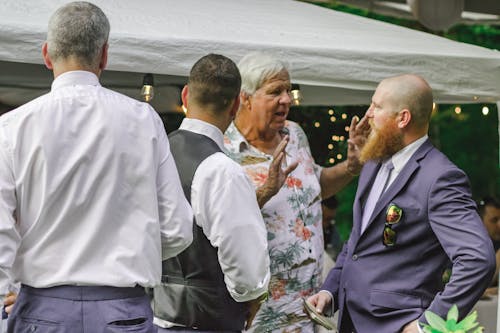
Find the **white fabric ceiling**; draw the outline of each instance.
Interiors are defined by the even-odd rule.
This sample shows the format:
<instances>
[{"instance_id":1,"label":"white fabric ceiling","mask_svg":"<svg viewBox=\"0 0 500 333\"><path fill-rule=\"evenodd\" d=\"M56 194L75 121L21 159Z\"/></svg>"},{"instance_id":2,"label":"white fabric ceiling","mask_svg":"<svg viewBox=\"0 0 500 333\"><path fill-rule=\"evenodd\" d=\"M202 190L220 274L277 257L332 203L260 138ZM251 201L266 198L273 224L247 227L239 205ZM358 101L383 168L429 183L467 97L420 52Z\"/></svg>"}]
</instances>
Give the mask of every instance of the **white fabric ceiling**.
<instances>
[{"instance_id":1,"label":"white fabric ceiling","mask_svg":"<svg viewBox=\"0 0 500 333\"><path fill-rule=\"evenodd\" d=\"M159 111L171 110L178 101L178 86L183 84L191 66L200 57L210 52L223 54L237 61L246 53L253 50L265 50L273 52L290 63L293 82L301 84L305 104L325 105L368 104L377 82L388 76L403 73L416 73L425 77L433 87L437 102L494 102L500 100L500 52L452 41L436 36L291 0L213 0L209 1L191 0L91 0L103 9L111 21L110 54L107 71L103 76L103 84L137 98L144 73L154 73L156 84L163 86L155 101ZM12 105L20 104L50 89L51 73L43 67L40 49L45 39L47 22L51 13L68 0L1 0L0 8L0 102Z\"/></svg>"}]
</instances>

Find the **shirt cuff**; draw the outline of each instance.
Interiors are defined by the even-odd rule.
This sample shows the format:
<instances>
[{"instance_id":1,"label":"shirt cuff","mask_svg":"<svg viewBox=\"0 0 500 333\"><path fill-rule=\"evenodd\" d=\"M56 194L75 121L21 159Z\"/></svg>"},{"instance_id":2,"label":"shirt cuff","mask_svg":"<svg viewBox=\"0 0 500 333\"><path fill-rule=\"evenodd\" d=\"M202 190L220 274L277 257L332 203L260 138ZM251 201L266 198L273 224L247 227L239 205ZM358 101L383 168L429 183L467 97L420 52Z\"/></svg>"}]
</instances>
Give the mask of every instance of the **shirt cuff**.
<instances>
[{"instance_id":1,"label":"shirt cuff","mask_svg":"<svg viewBox=\"0 0 500 333\"><path fill-rule=\"evenodd\" d=\"M334 299L333 295L330 291L326 290L321 290L318 292L323 293L327 293L330 297L331 301L329 307L326 308L322 311L324 315L326 315L330 317L332 317L334 313L333 308L334 310Z\"/></svg>"},{"instance_id":2,"label":"shirt cuff","mask_svg":"<svg viewBox=\"0 0 500 333\"><path fill-rule=\"evenodd\" d=\"M419 332L420 333L424 333L421 327L420 322L417 321L417 325Z\"/></svg>"}]
</instances>

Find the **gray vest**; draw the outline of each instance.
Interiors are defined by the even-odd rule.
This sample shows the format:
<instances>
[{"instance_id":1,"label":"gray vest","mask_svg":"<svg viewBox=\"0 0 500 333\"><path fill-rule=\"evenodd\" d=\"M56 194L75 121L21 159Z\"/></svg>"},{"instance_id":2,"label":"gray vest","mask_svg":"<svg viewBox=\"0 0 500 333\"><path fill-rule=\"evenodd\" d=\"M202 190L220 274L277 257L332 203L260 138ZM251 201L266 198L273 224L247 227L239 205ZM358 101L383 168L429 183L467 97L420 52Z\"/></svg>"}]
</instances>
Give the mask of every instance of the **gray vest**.
<instances>
[{"instance_id":1,"label":"gray vest","mask_svg":"<svg viewBox=\"0 0 500 333\"><path fill-rule=\"evenodd\" d=\"M227 290L224 280L224 276L217 257L217 249L212 246L200 227L193 222L193 242L188 248L174 258L163 261L162 266L162 285L154 287L154 312L156 317L175 323L202 330L232 330L239 331L243 329L248 310L248 303L238 303L232 298ZM179 173L185 196L190 201L191 185L196 170L202 161L214 153L221 151L218 145L212 140L206 136L183 130L177 130L169 135L170 147ZM227 209L236 209L236 207L227 207Z\"/></svg>"}]
</instances>

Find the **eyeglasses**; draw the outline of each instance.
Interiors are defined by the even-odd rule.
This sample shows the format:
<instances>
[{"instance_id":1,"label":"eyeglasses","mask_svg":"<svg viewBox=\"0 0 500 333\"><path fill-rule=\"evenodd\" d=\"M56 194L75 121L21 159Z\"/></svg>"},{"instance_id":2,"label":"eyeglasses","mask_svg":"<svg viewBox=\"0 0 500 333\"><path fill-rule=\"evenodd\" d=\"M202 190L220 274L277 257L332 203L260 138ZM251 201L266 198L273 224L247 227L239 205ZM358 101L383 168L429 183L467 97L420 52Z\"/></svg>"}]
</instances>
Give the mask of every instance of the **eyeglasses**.
<instances>
[{"instance_id":1,"label":"eyeglasses","mask_svg":"<svg viewBox=\"0 0 500 333\"><path fill-rule=\"evenodd\" d=\"M395 205L391 203L388 208L386 214L386 220L383 231L382 239L383 245L387 247L391 247L395 245L397 239L397 235L396 231L392 229L392 226L400 221L403 214L402 209Z\"/></svg>"}]
</instances>

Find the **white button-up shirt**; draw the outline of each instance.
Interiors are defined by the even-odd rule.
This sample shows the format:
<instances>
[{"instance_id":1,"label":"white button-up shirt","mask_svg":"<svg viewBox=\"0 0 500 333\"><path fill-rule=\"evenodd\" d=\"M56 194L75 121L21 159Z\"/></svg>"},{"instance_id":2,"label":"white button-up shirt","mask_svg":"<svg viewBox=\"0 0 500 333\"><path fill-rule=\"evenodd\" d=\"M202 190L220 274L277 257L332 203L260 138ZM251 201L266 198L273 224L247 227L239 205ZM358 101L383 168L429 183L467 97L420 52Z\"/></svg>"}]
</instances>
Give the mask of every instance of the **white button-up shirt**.
<instances>
[{"instance_id":1,"label":"white button-up shirt","mask_svg":"<svg viewBox=\"0 0 500 333\"><path fill-rule=\"evenodd\" d=\"M150 106L102 87L94 74L84 71L65 72L55 79L50 92L0 117L0 296L5 294L10 277L15 281L39 288L60 285L101 285L123 287L138 285L152 287L160 282L162 245L164 258L174 256L187 247L192 242L192 211L183 194L176 167L170 152L169 143L161 120Z\"/></svg>"},{"instance_id":2,"label":"white button-up shirt","mask_svg":"<svg viewBox=\"0 0 500 333\"><path fill-rule=\"evenodd\" d=\"M256 298L267 291L270 277L267 231L257 202L255 190L242 168L230 158L223 153L218 152L208 157L200 163L194 175L191 188L191 203L197 224L202 228L204 233L211 243L218 251L218 259L223 272L226 286L232 298L239 302L248 301ZM218 128L201 120L185 118L181 124L180 129L204 135L212 139L224 152L223 134ZM155 317L155 324L162 327L168 327L174 324Z\"/></svg>"}]
</instances>

